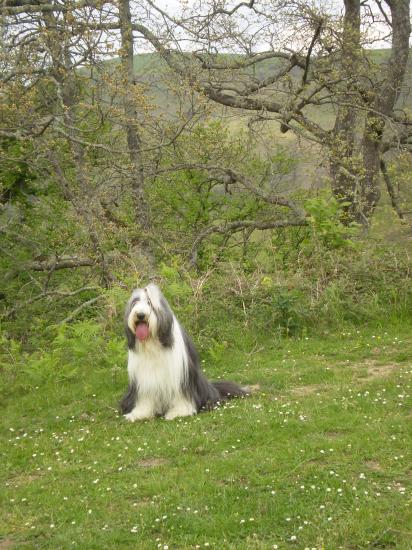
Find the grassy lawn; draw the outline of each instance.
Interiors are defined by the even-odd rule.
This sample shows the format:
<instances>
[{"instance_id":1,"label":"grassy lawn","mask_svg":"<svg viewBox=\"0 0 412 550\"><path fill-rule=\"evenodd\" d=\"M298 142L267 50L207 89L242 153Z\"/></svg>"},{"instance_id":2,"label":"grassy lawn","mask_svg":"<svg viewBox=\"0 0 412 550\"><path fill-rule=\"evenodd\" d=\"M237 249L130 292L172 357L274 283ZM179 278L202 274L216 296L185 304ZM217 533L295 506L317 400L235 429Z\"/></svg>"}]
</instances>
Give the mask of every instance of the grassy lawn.
<instances>
[{"instance_id":1,"label":"grassy lawn","mask_svg":"<svg viewBox=\"0 0 412 550\"><path fill-rule=\"evenodd\" d=\"M86 356L73 376L61 376L57 365L52 375L38 384L21 385L21 374L7 387L2 408L0 548L116 548L163 549L211 547L221 549L286 548L315 549L411 548L412 532L411 501L411 402L412 349L411 326L345 332L313 338L278 340L267 336L256 342L251 334L238 335L213 363L205 353L205 368L209 378L226 377L261 387L250 398L232 402L221 409L195 417L168 422L161 419L130 425L115 413L116 403L126 385L125 356L118 359L121 371Z\"/></svg>"}]
</instances>

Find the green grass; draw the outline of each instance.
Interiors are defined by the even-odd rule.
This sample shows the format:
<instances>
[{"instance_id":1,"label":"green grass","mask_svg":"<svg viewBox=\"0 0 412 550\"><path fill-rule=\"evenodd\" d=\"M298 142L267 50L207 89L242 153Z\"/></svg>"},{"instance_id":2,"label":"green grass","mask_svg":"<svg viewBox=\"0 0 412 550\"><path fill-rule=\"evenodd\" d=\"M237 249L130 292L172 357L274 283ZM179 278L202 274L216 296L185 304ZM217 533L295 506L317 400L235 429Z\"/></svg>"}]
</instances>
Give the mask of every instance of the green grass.
<instances>
[{"instance_id":1,"label":"green grass","mask_svg":"<svg viewBox=\"0 0 412 550\"><path fill-rule=\"evenodd\" d=\"M410 548L411 533L410 464L410 388L412 369L411 326L368 329L312 338L281 340L267 336L258 340L251 330L237 335L214 365L205 357L205 369L210 378L225 377L261 386L251 398L231 402L223 408L191 418L167 422L162 419L129 425L114 410L127 381L122 356L110 367L106 360L73 354L72 371L68 360L34 386L24 369L9 381L1 417L2 434L1 469L2 493L1 548L171 548L265 549L276 548L323 548L327 549Z\"/></svg>"}]
</instances>

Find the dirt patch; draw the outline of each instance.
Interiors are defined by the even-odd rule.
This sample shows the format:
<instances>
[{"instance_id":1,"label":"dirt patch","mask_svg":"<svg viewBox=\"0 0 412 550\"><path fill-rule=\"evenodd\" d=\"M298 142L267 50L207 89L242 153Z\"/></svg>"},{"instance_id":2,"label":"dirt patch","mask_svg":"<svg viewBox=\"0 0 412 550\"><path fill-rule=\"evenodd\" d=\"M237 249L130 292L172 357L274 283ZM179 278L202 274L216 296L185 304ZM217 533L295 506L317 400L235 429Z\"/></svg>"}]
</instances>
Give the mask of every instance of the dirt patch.
<instances>
[{"instance_id":1,"label":"dirt patch","mask_svg":"<svg viewBox=\"0 0 412 550\"><path fill-rule=\"evenodd\" d=\"M312 458L305 461L300 465L301 468L307 470L307 469L311 469L314 467L319 468L323 467L325 463L325 460L322 456L318 458Z\"/></svg>"},{"instance_id":2,"label":"dirt patch","mask_svg":"<svg viewBox=\"0 0 412 550\"><path fill-rule=\"evenodd\" d=\"M367 379L372 379L378 377L385 377L390 375L394 370L396 366L395 364L388 364L390 365L385 365L372 367L368 368L367 375Z\"/></svg>"},{"instance_id":3,"label":"dirt patch","mask_svg":"<svg viewBox=\"0 0 412 550\"><path fill-rule=\"evenodd\" d=\"M4 540L0 540L0 550L9 550L15 547L15 542L9 539L2 539Z\"/></svg>"},{"instance_id":4,"label":"dirt patch","mask_svg":"<svg viewBox=\"0 0 412 550\"><path fill-rule=\"evenodd\" d=\"M133 504L132 504L135 509L144 508L150 506L153 501L152 501L148 498L144 498L144 499L137 501L133 501Z\"/></svg>"},{"instance_id":5,"label":"dirt patch","mask_svg":"<svg viewBox=\"0 0 412 550\"><path fill-rule=\"evenodd\" d=\"M251 393L249 394L254 394L260 391L260 384L253 384L255 385L250 385L246 386L247 391Z\"/></svg>"},{"instance_id":6,"label":"dirt patch","mask_svg":"<svg viewBox=\"0 0 412 550\"><path fill-rule=\"evenodd\" d=\"M382 472L383 470L382 466L377 462L372 460L368 461L366 461L365 464L368 468L369 469L376 472Z\"/></svg>"},{"instance_id":7,"label":"dirt patch","mask_svg":"<svg viewBox=\"0 0 412 550\"><path fill-rule=\"evenodd\" d=\"M352 365L351 367L356 377L361 381L371 381L375 379L388 377L395 372L400 365L396 363L380 364L376 360L368 359L361 363ZM327 391L331 387L326 384L312 384L314 385L299 386L291 389L290 393L296 396L303 397Z\"/></svg>"},{"instance_id":8,"label":"dirt patch","mask_svg":"<svg viewBox=\"0 0 412 550\"><path fill-rule=\"evenodd\" d=\"M305 396L312 395L316 393L320 393L326 390L327 389L325 385L308 385L306 386L301 386L291 389L291 393L294 395L299 396Z\"/></svg>"},{"instance_id":9,"label":"dirt patch","mask_svg":"<svg viewBox=\"0 0 412 550\"><path fill-rule=\"evenodd\" d=\"M148 458L150 459L145 459L141 460L138 462L138 466L144 468L152 468L162 466L170 463L170 461L166 459L162 458Z\"/></svg>"},{"instance_id":10,"label":"dirt patch","mask_svg":"<svg viewBox=\"0 0 412 550\"><path fill-rule=\"evenodd\" d=\"M85 420L92 421L94 420L93 416L86 412L82 412L79 417L81 420Z\"/></svg>"},{"instance_id":11,"label":"dirt patch","mask_svg":"<svg viewBox=\"0 0 412 550\"><path fill-rule=\"evenodd\" d=\"M366 374L359 374L359 378L361 378L364 380L374 380L372 379L387 377L395 371L398 366L396 363L391 363L383 365L376 364L376 361L371 360L367 360L362 364L357 365L353 368L356 370L361 370L366 369Z\"/></svg>"},{"instance_id":12,"label":"dirt patch","mask_svg":"<svg viewBox=\"0 0 412 550\"><path fill-rule=\"evenodd\" d=\"M331 439L334 439L339 437L343 435L343 433L342 432L334 431L328 431L324 433L325 436Z\"/></svg>"},{"instance_id":13,"label":"dirt patch","mask_svg":"<svg viewBox=\"0 0 412 550\"><path fill-rule=\"evenodd\" d=\"M31 474L18 474L20 475L16 475L13 477L8 479L8 482L16 487L24 486L29 484L34 481L41 478L41 475ZM1 545L0 548L1 550Z\"/></svg>"}]
</instances>

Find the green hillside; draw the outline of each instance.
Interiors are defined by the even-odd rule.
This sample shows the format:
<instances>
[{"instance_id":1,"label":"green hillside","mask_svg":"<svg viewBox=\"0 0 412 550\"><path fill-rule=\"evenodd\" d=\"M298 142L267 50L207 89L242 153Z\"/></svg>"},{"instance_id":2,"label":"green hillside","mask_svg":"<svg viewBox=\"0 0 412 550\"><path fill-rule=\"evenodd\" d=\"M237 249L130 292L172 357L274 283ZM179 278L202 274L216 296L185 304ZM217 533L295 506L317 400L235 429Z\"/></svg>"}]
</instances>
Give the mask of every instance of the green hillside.
<instances>
[{"instance_id":1,"label":"green hillside","mask_svg":"<svg viewBox=\"0 0 412 550\"><path fill-rule=\"evenodd\" d=\"M134 55L134 66L137 77L143 82L157 84L157 92L153 95L159 102L173 105L170 94L167 93L164 83L164 72L168 70L166 64L157 53L142 53ZM398 108L412 108L412 53L408 61L408 68L402 91L398 101ZM255 77L262 80L273 74L273 72L279 69L282 61L278 59L269 59L261 62L253 69L249 68L246 72L250 74L253 72ZM390 49L376 49L368 51L368 57L371 63L379 65L387 63L390 53ZM330 126L332 115L331 110L318 108L314 107L312 114L319 112L316 118L320 121L326 123L326 126ZM222 60L229 60L239 58L239 56L229 55L222 55ZM301 70L295 69L291 74L296 78L301 77ZM110 63L116 63L115 59Z\"/></svg>"}]
</instances>

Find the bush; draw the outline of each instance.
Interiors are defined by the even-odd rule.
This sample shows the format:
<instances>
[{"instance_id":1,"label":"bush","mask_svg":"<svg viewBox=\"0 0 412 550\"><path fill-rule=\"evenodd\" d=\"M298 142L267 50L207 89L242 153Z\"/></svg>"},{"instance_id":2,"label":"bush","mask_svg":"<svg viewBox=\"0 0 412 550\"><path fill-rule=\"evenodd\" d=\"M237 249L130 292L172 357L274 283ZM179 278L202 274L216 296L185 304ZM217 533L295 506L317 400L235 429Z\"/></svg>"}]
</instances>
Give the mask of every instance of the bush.
<instances>
[{"instance_id":1,"label":"bush","mask_svg":"<svg viewBox=\"0 0 412 550\"><path fill-rule=\"evenodd\" d=\"M126 353L126 346L123 338L118 337L112 333L105 333L101 324L88 320L58 327L50 342L44 342L42 347L31 353L25 352L20 343L15 340L2 337L0 344L2 352L0 362L0 394L9 395L12 381L14 392L33 388L47 383L58 384L63 381L77 380L90 376L90 371L101 369L114 373L124 369Z\"/></svg>"}]
</instances>

